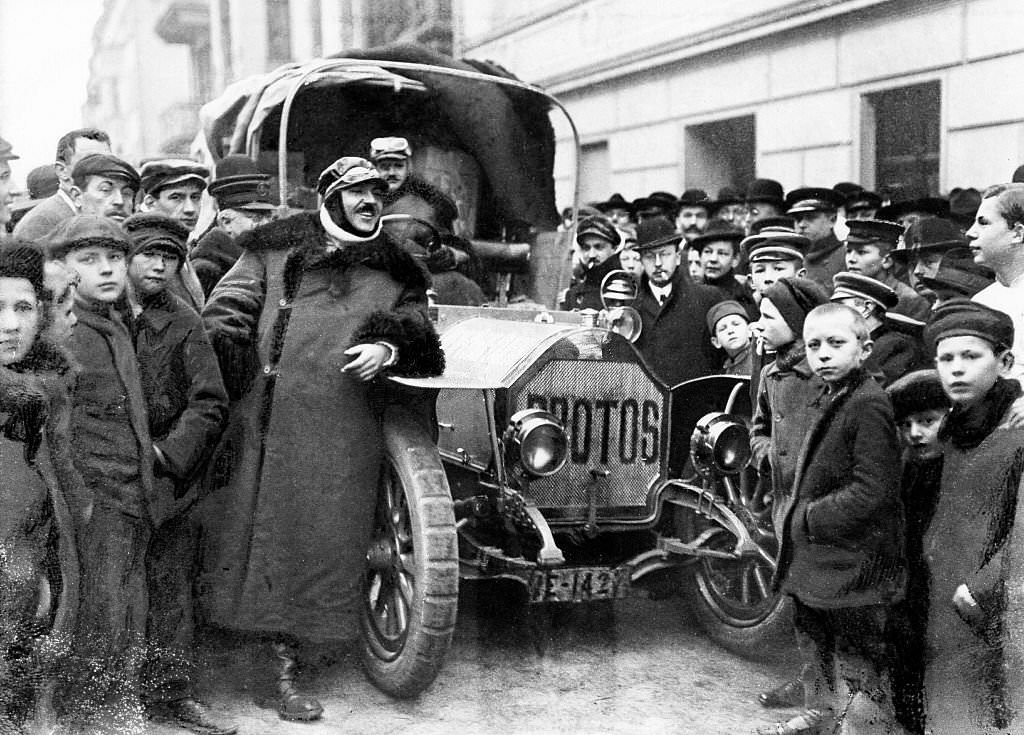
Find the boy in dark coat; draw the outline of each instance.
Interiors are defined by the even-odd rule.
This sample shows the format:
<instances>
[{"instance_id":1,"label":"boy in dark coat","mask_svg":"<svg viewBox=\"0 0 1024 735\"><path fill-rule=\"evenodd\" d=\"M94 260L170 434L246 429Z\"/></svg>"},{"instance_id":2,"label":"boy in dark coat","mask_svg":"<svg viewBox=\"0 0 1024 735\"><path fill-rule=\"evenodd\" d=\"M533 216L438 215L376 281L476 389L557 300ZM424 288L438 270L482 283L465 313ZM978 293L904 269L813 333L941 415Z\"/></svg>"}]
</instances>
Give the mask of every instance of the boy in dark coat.
<instances>
[{"instance_id":1,"label":"boy in dark coat","mask_svg":"<svg viewBox=\"0 0 1024 735\"><path fill-rule=\"evenodd\" d=\"M1006 314L965 299L952 299L936 309L924 335L935 352L937 370L953 406L941 432L944 453L939 499L922 544L930 574L925 675L926 727L936 735L1019 733L1022 727L1021 701L1012 698L1020 672L1007 637L1019 636L1019 616L1007 618L1013 599L1020 600L1021 578L1007 575L1019 564L1019 550L1011 551L1024 468L1024 430L1008 424L1022 390L1016 380L1007 378L1013 364L1014 325Z\"/></svg>"},{"instance_id":2,"label":"boy in dark coat","mask_svg":"<svg viewBox=\"0 0 1024 735\"><path fill-rule=\"evenodd\" d=\"M145 555L152 529L152 509L157 500L152 471L154 458L142 385L130 335L117 310L125 294L127 238L122 229L110 219L94 215L78 215L63 222L51 237L51 257L61 260L80 277L75 306L78 323L68 345L81 369L72 402L72 443L75 465L95 500L90 522L77 529L81 567L81 598L74 654L87 669L75 678L69 704L75 716L86 721L114 711L139 723L142 713L135 696L144 643L147 606Z\"/></svg>"},{"instance_id":3,"label":"boy in dark coat","mask_svg":"<svg viewBox=\"0 0 1024 735\"><path fill-rule=\"evenodd\" d=\"M923 688L925 632L928 602L928 572L922 551L923 538L936 507L942 470L942 449L939 433L951 405L935 369L912 371L886 388L891 400L903 450L902 496L906 515L906 542L908 569L908 583L905 601L896 606L890 626L893 655L893 692L897 715L904 726L912 733L924 733Z\"/></svg>"},{"instance_id":4,"label":"boy in dark coat","mask_svg":"<svg viewBox=\"0 0 1024 735\"><path fill-rule=\"evenodd\" d=\"M775 358L759 373L751 436L752 462L761 474L760 482L770 482L773 496L773 524L777 534L781 532L781 494L789 491L796 473L796 461L805 432L820 411L818 399L822 389L822 382L810 369L803 346L802 329L807 313L828 300L827 294L814 282L800 277L784 277L764 287L759 304L761 318L751 326L761 343ZM798 677L759 694L759 702L766 707L796 706L803 703L803 685Z\"/></svg>"},{"instance_id":5,"label":"boy in dark coat","mask_svg":"<svg viewBox=\"0 0 1024 735\"><path fill-rule=\"evenodd\" d=\"M228 401L214 352L208 340L200 316L187 304L167 289L186 255L187 229L171 217L154 212L133 215L123 222L132 244L127 257L132 314L131 329L137 355L156 462L154 475L160 498L168 503L153 509L154 528L146 556L149 602L147 629L148 658L143 671L143 693L150 716L212 735L231 735L237 728L216 722L194 696L192 650L194 622L192 589L197 562L198 524L190 511L197 498L197 484L192 483L220 436L226 418Z\"/></svg>"},{"instance_id":6,"label":"boy in dark coat","mask_svg":"<svg viewBox=\"0 0 1024 735\"><path fill-rule=\"evenodd\" d=\"M867 325L855 311L842 305L826 304L808 313L802 333L809 365L824 384L822 412L811 425L801 448L793 485L781 498L780 548L774 586L794 598L794 621L804 662L805 711L788 722L758 732L784 734L826 731L840 721L850 732L897 732L888 681L889 658L884 633L891 604L901 599L905 589L904 524L899 489L899 447L891 406L882 388L861 369L871 347Z\"/></svg>"}]
</instances>

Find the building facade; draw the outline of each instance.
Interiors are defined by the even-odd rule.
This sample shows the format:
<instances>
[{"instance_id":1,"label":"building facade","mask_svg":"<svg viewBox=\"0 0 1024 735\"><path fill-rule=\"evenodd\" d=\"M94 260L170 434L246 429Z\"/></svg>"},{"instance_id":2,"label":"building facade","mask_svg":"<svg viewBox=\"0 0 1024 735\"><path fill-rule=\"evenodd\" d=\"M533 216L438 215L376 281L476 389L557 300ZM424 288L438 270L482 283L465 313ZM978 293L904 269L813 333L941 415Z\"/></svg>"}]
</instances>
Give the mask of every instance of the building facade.
<instances>
[{"instance_id":1,"label":"building facade","mask_svg":"<svg viewBox=\"0 0 1024 735\"><path fill-rule=\"evenodd\" d=\"M726 185L742 187L755 176L775 178L789 188L849 181L911 197L1008 180L1014 168L1024 160L1024 98L1015 92L1018 75L1024 72L1024 3L1014 0L689 0L642 5L628 0L461 0L457 10L456 53L499 62L523 79L544 86L566 104L581 134L581 200L597 200L616 190L632 198L658 189L678 192L695 185L713 192ZM568 125L559 125L559 204L570 202L574 156Z\"/></svg>"}]
</instances>

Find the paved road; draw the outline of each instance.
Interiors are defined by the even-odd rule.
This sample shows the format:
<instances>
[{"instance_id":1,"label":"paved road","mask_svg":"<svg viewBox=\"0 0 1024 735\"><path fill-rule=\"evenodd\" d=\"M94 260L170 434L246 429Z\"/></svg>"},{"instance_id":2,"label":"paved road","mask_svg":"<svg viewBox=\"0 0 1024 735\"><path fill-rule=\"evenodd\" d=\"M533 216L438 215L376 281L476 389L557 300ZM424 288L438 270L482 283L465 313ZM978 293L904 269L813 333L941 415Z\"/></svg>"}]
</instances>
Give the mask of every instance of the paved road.
<instances>
[{"instance_id":1,"label":"paved road","mask_svg":"<svg viewBox=\"0 0 1024 735\"><path fill-rule=\"evenodd\" d=\"M416 701L395 701L380 693L361 675L356 652L344 649L328 656L312 677L310 690L325 704L326 717L317 724L286 723L253 703L252 673L259 670L265 649L207 635L202 649L208 661L205 688L210 702L236 719L243 734L317 735L330 733L428 735L546 735L550 733L646 735L734 735L752 732L755 726L777 718L757 705L756 693L796 668L792 657L767 664L743 660L717 647L687 620L681 600L637 599L573 608L548 620L502 602L491 585L465 585L453 647L438 681ZM182 731L152 726L146 731L155 735L173 735Z\"/></svg>"}]
</instances>

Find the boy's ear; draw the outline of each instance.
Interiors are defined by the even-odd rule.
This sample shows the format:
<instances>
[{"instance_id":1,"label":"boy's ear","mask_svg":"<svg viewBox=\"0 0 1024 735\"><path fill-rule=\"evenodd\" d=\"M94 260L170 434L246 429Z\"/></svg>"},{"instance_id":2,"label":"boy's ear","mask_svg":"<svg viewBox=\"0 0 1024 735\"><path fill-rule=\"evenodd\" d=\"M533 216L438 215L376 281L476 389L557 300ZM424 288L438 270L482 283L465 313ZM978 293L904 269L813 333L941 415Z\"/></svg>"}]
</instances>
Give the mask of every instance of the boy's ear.
<instances>
[{"instance_id":1,"label":"boy's ear","mask_svg":"<svg viewBox=\"0 0 1024 735\"><path fill-rule=\"evenodd\" d=\"M874 345L873 341L869 339L862 342L863 358L866 359L872 353Z\"/></svg>"},{"instance_id":2,"label":"boy's ear","mask_svg":"<svg viewBox=\"0 0 1024 735\"><path fill-rule=\"evenodd\" d=\"M806 268L804 267L800 267L796 272L796 276L801 277L801 278L806 277Z\"/></svg>"},{"instance_id":3,"label":"boy's ear","mask_svg":"<svg viewBox=\"0 0 1024 735\"><path fill-rule=\"evenodd\" d=\"M1002 377L1007 377L1015 362L1015 358L1011 350L1007 349L1002 352L999 356L1000 370Z\"/></svg>"},{"instance_id":4,"label":"boy's ear","mask_svg":"<svg viewBox=\"0 0 1024 735\"><path fill-rule=\"evenodd\" d=\"M890 251L885 254L882 258L881 263L883 270L887 272L891 270L893 266L893 262Z\"/></svg>"},{"instance_id":5,"label":"boy's ear","mask_svg":"<svg viewBox=\"0 0 1024 735\"><path fill-rule=\"evenodd\" d=\"M720 341L717 336L713 334L710 340L712 345L717 349L722 349L722 345Z\"/></svg>"},{"instance_id":6,"label":"boy's ear","mask_svg":"<svg viewBox=\"0 0 1024 735\"><path fill-rule=\"evenodd\" d=\"M77 208L81 206L82 190L78 186L72 185L69 190L69 195Z\"/></svg>"}]
</instances>

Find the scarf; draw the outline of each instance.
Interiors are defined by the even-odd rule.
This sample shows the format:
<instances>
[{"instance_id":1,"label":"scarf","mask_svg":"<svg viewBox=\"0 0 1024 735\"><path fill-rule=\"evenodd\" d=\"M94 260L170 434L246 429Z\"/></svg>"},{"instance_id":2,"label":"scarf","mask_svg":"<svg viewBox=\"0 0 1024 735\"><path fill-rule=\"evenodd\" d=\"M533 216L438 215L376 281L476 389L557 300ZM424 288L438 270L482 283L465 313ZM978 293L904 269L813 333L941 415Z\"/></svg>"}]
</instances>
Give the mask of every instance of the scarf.
<instances>
[{"instance_id":1,"label":"scarf","mask_svg":"<svg viewBox=\"0 0 1024 735\"><path fill-rule=\"evenodd\" d=\"M950 440L958 449L969 449L978 446L1001 423L1006 412L1010 406L1021 394L1020 384L1015 380L1008 380L1000 377L982 400L975 405L970 407L955 405L947 417L939 434L940 440Z\"/></svg>"},{"instance_id":2,"label":"scarf","mask_svg":"<svg viewBox=\"0 0 1024 735\"><path fill-rule=\"evenodd\" d=\"M793 342L783 346L777 350L775 357L775 363L780 371L790 371L805 358L805 347L801 337Z\"/></svg>"}]
</instances>

